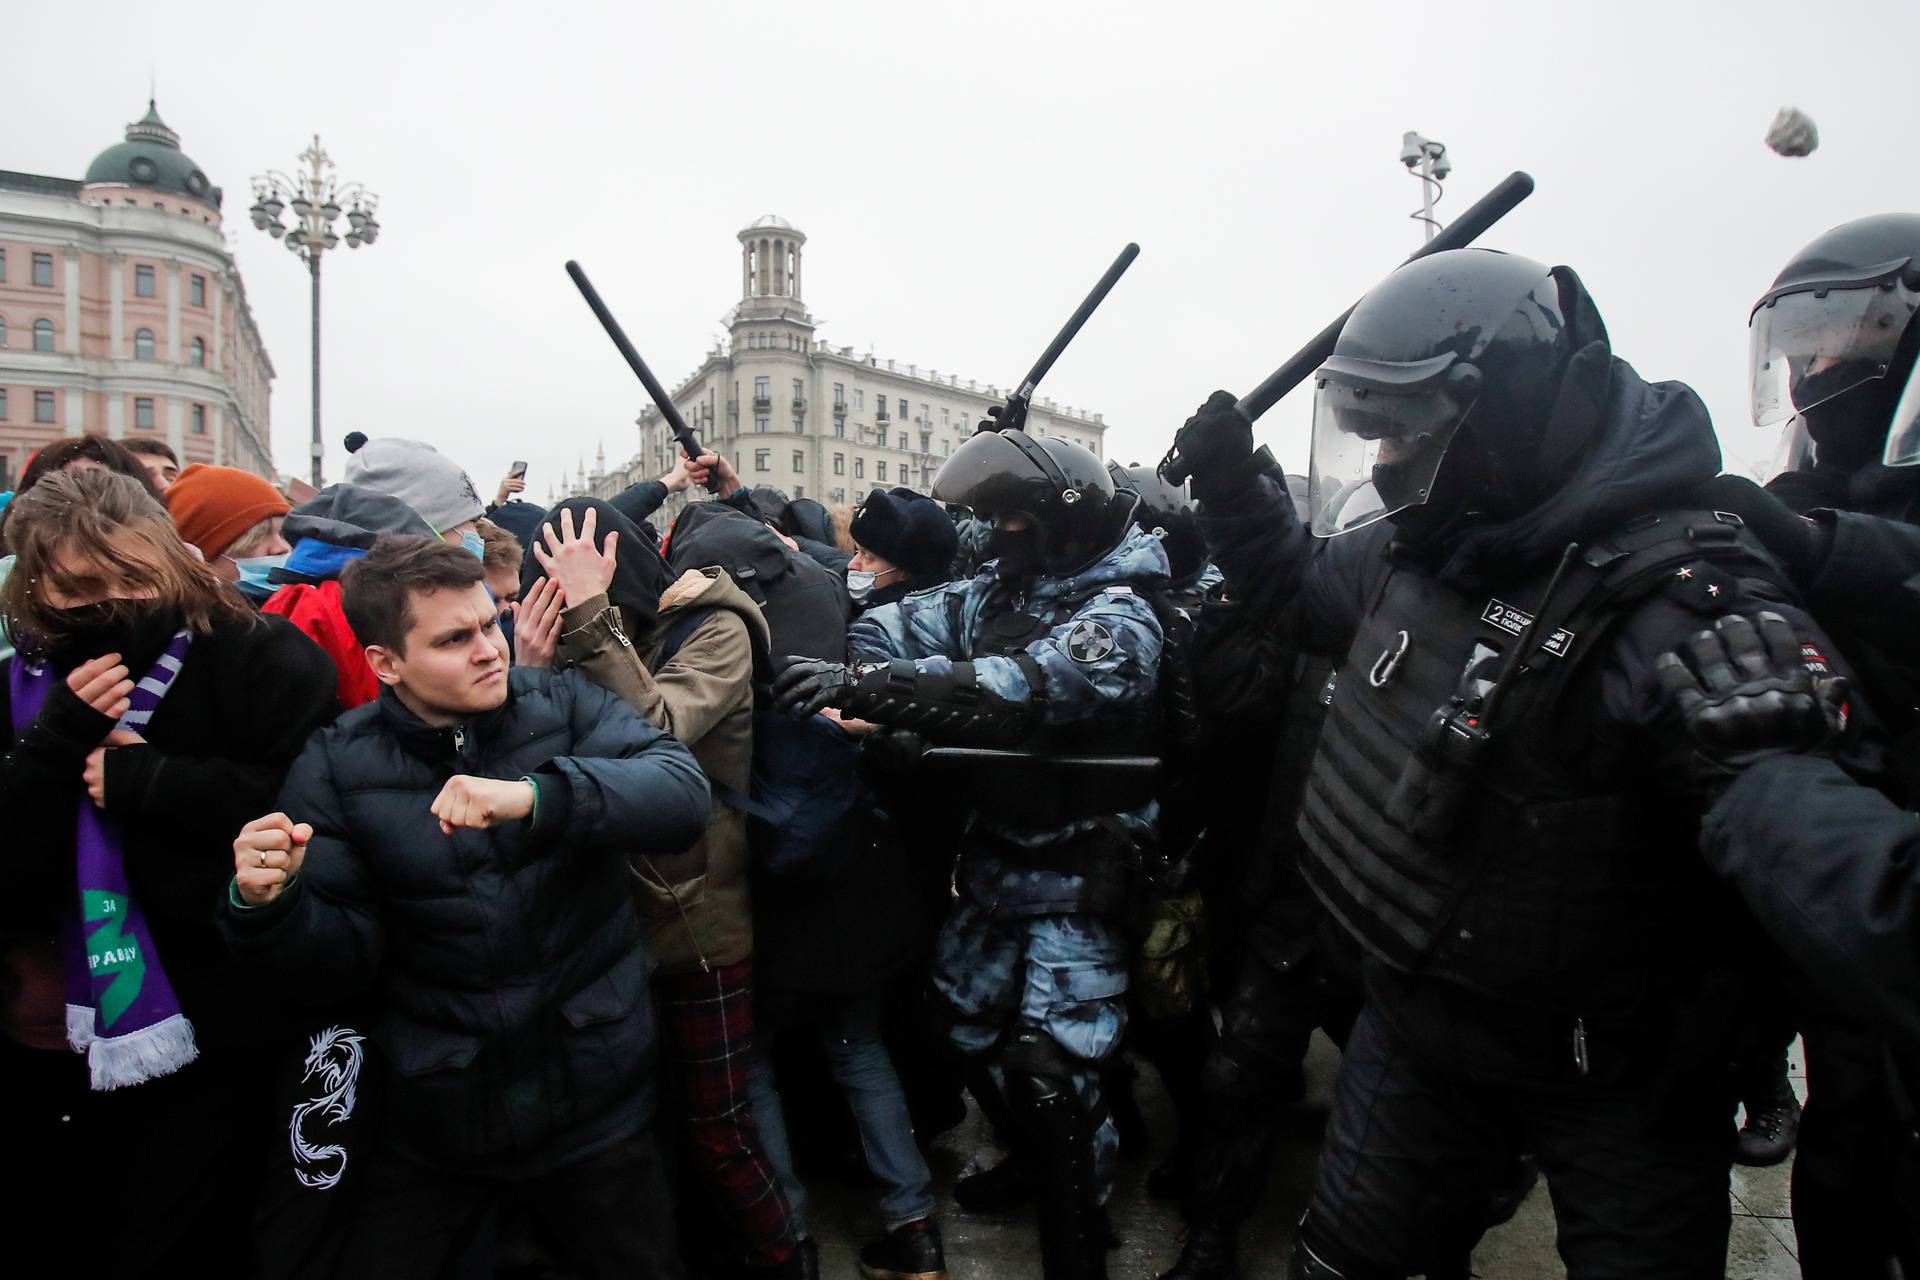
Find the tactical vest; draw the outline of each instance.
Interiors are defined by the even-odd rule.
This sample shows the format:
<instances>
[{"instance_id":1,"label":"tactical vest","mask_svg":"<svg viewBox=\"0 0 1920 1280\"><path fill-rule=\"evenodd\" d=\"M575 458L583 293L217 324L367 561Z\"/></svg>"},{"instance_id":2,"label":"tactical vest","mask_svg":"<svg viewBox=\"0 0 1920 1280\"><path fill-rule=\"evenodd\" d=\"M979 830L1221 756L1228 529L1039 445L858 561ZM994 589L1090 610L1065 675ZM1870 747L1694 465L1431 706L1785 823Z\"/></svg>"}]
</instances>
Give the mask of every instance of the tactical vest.
<instances>
[{"instance_id":1,"label":"tactical vest","mask_svg":"<svg viewBox=\"0 0 1920 1280\"><path fill-rule=\"evenodd\" d=\"M1302 804L1303 874L1328 910L1374 954L1395 968L1443 976L1503 999L1539 1005L1632 1006L1669 943L1667 917L1693 895L1674 892L1698 867L1695 824L1687 806L1649 788L1595 777L1580 767L1581 743L1567 735L1555 708L1571 677L1607 650L1613 629L1653 590L1706 561L1780 578L1737 516L1685 510L1645 518L1569 553L1562 563L1491 595L1464 595L1419 568L1394 563L1377 589L1338 674ZM1505 686L1489 707L1491 686Z\"/></svg>"}]
</instances>

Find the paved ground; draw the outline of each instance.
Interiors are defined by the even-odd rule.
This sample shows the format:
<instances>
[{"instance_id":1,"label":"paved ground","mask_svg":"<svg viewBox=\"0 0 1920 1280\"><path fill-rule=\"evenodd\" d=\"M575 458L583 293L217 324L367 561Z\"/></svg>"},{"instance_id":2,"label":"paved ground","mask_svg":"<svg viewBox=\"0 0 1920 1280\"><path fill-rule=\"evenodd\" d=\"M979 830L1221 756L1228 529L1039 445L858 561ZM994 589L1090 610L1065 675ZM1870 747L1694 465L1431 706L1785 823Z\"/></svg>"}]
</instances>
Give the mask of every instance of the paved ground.
<instances>
[{"instance_id":1,"label":"paved ground","mask_svg":"<svg viewBox=\"0 0 1920 1280\"><path fill-rule=\"evenodd\" d=\"M949 1268L954 1280L1039 1280L1040 1268L1030 1219L980 1217L959 1212L948 1194L955 1179L998 1158L984 1121L976 1114L957 1130L939 1138L930 1157L943 1195L943 1221ZM1788 1207L1789 1165L1769 1170L1734 1169L1730 1193L1733 1219L1727 1276L1732 1280L1799 1280ZM1112 1280L1151 1280L1171 1265L1178 1253L1180 1220L1170 1207L1147 1197L1141 1185L1151 1162L1124 1164L1113 1204L1115 1227L1125 1243L1110 1261ZM1261 1212L1248 1233L1241 1274L1249 1280L1282 1280L1294 1224L1300 1215L1314 1163L1314 1140L1304 1134L1284 1146ZM1565 1274L1554 1249L1552 1210L1544 1186L1538 1187L1512 1222L1490 1234L1476 1254L1475 1271L1486 1280L1559 1280ZM861 1240L879 1230L869 1196L824 1184L814 1190L813 1231L821 1246L823 1278L841 1280L857 1275L856 1251ZM1337 1051L1318 1037L1309 1060L1309 1105L1324 1112L1337 1062ZM1163 1150L1171 1125L1150 1069L1142 1066L1139 1092L1144 1110ZM1792 1072L1802 1093L1803 1061L1795 1044Z\"/></svg>"}]
</instances>

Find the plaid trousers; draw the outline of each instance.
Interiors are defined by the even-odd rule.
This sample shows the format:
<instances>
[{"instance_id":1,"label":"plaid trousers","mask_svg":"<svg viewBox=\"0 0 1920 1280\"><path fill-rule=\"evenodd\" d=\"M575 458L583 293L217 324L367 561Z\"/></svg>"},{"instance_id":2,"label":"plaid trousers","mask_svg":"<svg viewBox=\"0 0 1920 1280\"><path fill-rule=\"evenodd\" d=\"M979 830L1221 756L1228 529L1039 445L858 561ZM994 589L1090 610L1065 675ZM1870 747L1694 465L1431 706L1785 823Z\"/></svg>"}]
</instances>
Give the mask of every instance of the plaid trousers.
<instances>
[{"instance_id":1,"label":"plaid trousers","mask_svg":"<svg viewBox=\"0 0 1920 1280\"><path fill-rule=\"evenodd\" d=\"M713 1195L749 1266L775 1266L790 1258L798 1246L789 1207L757 1131L749 1101L749 1081L753 1039L752 960L711 971L655 976L654 987L660 1022L662 1066L682 1110L678 1120L695 1169Z\"/></svg>"}]
</instances>

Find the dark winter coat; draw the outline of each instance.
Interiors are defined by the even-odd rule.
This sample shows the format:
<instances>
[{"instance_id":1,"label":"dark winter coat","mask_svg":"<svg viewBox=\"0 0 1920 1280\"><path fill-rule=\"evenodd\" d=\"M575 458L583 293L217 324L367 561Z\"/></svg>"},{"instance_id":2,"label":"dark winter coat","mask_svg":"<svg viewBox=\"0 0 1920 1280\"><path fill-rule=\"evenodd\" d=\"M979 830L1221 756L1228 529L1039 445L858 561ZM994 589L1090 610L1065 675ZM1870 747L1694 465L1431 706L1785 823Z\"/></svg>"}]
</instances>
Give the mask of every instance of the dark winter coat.
<instances>
[{"instance_id":1,"label":"dark winter coat","mask_svg":"<svg viewBox=\"0 0 1920 1280\"><path fill-rule=\"evenodd\" d=\"M246 965L267 970L288 997L328 1002L371 991L372 1032L393 1068L387 1140L431 1167L458 1172L531 1174L586 1156L633 1132L651 1113L653 1023L648 994L651 969L628 885L627 856L683 850L701 834L708 812L708 784L687 750L614 697L575 674L515 669L507 703L458 727L429 727L387 691L377 702L347 713L297 760L277 807L315 830L300 873L274 902L254 909L229 903L225 918L236 951ZM532 818L443 835L429 805L454 774L535 781L540 795Z\"/></svg>"},{"instance_id":2,"label":"dark winter coat","mask_svg":"<svg viewBox=\"0 0 1920 1280\"><path fill-rule=\"evenodd\" d=\"M259 1015L264 987L230 960L218 929L220 910L233 869L232 842L244 823L271 811L286 772L312 735L336 715L334 668L321 650L282 619L263 617L244 623L223 622L193 641L175 681L142 734L147 744L111 749L105 756L105 811L123 825L126 868L171 983L202 1047L259 1039L270 1023ZM17 656L0 663L0 809L6 829L0 840L0 940L10 947L50 949L61 913L74 911L73 834L86 758L113 726L57 680L25 741L14 738L8 678Z\"/></svg>"}]
</instances>

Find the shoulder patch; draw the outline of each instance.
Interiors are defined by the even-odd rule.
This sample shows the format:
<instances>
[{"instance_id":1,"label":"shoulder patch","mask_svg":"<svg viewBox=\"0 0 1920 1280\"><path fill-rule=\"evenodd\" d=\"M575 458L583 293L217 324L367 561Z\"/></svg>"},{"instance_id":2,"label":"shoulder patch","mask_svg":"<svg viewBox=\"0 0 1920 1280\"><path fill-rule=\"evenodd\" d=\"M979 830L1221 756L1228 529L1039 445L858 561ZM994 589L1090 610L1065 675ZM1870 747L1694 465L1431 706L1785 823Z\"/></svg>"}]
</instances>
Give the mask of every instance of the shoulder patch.
<instances>
[{"instance_id":1,"label":"shoulder patch","mask_svg":"<svg viewBox=\"0 0 1920 1280\"><path fill-rule=\"evenodd\" d=\"M1065 648L1068 655L1075 662L1088 665L1102 661L1114 651L1116 644L1112 632L1102 623L1093 619L1082 619L1073 626L1065 639Z\"/></svg>"}]
</instances>

